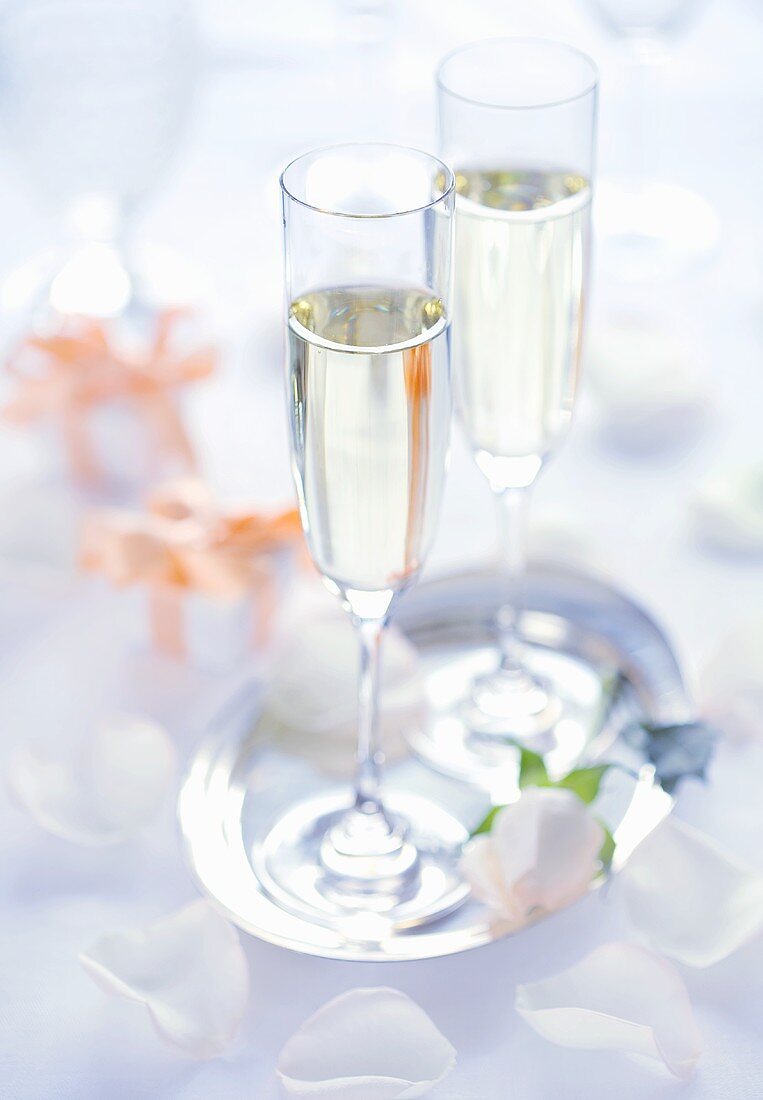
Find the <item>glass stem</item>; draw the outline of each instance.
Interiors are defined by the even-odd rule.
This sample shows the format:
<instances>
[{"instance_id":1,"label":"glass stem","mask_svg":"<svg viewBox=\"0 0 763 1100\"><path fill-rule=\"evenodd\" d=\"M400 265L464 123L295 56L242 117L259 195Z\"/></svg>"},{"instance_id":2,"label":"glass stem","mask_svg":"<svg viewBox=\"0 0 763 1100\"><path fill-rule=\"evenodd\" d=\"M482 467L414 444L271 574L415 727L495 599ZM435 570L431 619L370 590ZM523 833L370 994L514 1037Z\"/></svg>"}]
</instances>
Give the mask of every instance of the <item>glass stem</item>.
<instances>
[{"instance_id":1,"label":"glass stem","mask_svg":"<svg viewBox=\"0 0 763 1100\"><path fill-rule=\"evenodd\" d=\"M354 620L359 640L360 654L358 728L358 741L356 761L355 802L356 809L369 815L383 812L380 791L381 772L384 761L384 755L379 741L378 704L381 645L386 619L359 619Z\"/></svg>"},{"instance_id":2,"label":"glass stem","mask_svg":"<svg viewBox=\"0 0 763 1100\"><path fill-rule=\"evenodd\" d=\"M509 586L509 601L500 608L496 618L501 656L501 670L514 676L523 669L522 648L519 627L524 608L527 561L527 532L529 497L529 487L503 489L495 492L497 508L500 561Z\"/></svg>"}]
</instances>

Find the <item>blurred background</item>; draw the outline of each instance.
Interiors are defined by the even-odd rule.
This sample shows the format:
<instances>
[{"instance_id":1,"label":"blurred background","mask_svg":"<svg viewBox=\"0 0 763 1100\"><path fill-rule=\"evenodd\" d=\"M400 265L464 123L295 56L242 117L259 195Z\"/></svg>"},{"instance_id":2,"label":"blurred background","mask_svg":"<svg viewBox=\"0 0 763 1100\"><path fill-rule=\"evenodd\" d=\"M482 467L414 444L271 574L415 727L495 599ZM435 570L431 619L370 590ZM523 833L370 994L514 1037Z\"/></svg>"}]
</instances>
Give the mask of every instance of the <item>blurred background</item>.
<instances>
[{"instance_id":1,"label":"blurred background","mask_svg":"<svg viewBox=\"0 0 763 1100\"><path fill-rule=\"evenodd\" d=\"M435 149L434 68L439 56L466 41L497 35L538 35L572 42L593 56L602 72L595 258L586 371L575 431L538 486L535 521L540 545L596 565L662 616L695 665L733 621L740 591L762 598L760 559L763 263L760 206L763 20L757 0L541 0L525 5L487 0L285 0L274 6L238 0L11 0L0 7L0 202L5 215L0 247L2 337L9 365L0 395L12 402L20 373L11 360L29 332L48 331L52 314L87 313L121 325L119 341L143 339L165 307L190 302L194 341L216 347L216 372L183 392L183 419L204 476L224 497L245 497L266 508L291 503L281 377L282 297L278 172L291 157L313 146L357 139L380 139ZM71 564L71 517L52 451L31 422L9 424L6 416L0 444L0 489L4 500L0 550L4 563L46 569ZM431 570L486 558L494 548L489 492L457 437L444 512ZM138 445L126 440L121 463L137 463ZM709 592L713 594L713 637L705 631Z\"/></svg>"},{"instance_id":2,"label":"blurred background","mask_svg":"<svg viewBox=\"0 0 763 1100\"><path fill-rule=\"evenodd\" d=\"M698 713L729 732L708 785L688 784L681 809L744 858L760 863L760 765L737 744L746 736L759 747L763 721L763 219L759 187L763 174L763 8L757 0L280 0L0 0L0 705L5 733L0 755L23 766L25 815L4 796L12 768L2 768L0 862L5 870L0 932L9 944L2 983L17 1022L0 1063L15 1074L16 1095L90 1095L219 1095L228 1087L251 1091L260 1046L247 1040L240 1087L227 1059L200 1077L147 1043L142 1016L108 1015L77 964L77 954L108 927L145 924L196 893L178 850L174 786L162 804L161 827L133 846L82 848L59 838L104 841L90 734L115 710L146 716L167 726L181 762L254 667L248 617L283 592L258 582L217 611L207 592L176 592L168 609L150 576L123 593L97 545L82 572L82 532L96 507L142 508L137 527L171 543L187 514L207 532L226 509L242 508L256 549L299 545L288 456L283 375L283 287L278 174L291 157L323 144L374 139L436 149L434 70L439 57L463 43L493 36L536 35L570 42L593 56L601 71L598 172L594 183L594 255L582 390L572 432L534 490L530 555L594 572L636 600L664 627L695 694ZM446 495L429 574L487 562L496 549L491 491L470 457L456 423ZM273 1050L298 1022L310 976L338 992L349 976L251 942L265 1073L272 1074ZM512 1059L512 1078L559 1096L550 1057L521 1062L524 1038L506 1039L506 987L445 966L436 977L414 968L440 1008L449 990L475 989L464 1034L479 1035L479 1010L494 1014L474 1057L482 1072L487 1039ZM319 715L339 697L349 738L354 734L354 648L297 630L283 695ZM702 981L740 1021L706 1008L709 1060L701 1095L719 1097L721 1072L736 1089L744 1065L755 1078L754 989L744 998L745 958L734 975ZM535 942L546 972L564 952L582 949L571 927L551 923ZM209 485L210 500L154 494L165 478L195 469ZM36 741L65 757L60 771L25 754ZM515 974L539 975L521 938ZM185 613L185 649L162 629ZM139 801L157 754L149 753L137 787ZM611 1080L586 1062L586 1087Z\"/></svg>"}]
</instances>

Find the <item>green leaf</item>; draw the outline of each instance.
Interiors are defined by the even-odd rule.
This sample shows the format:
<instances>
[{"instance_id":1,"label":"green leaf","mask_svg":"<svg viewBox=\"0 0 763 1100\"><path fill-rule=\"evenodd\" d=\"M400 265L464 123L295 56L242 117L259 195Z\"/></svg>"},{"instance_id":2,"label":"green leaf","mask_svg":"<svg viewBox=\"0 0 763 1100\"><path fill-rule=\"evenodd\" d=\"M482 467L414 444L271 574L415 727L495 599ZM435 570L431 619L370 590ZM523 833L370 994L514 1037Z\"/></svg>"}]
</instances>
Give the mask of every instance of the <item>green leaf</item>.
<instances>
[{"instance_id":1,"label":"green leaf","mask_svg":"<svg viewBox=\"0 0 763 1100\"><path fill-rule=\"evenodd\" d=\"M520 788L531 786L547 786L551 784L545 764L541 755L520 745L516 741L507 739L507 742L517 748L520 758L518 782ZM472 837L485 834L490 832L497 813L504 808L501 804L493 807L471 834Z\"/></svg>"},{"instance_id":2,"label":"green leaf","mask_svg":"<svg viewBox=\"0 0 763 1100\"><path fill-rule=\"evenodd\" d=\"M490 832L495 818L499 811L505 807L499 805L491 808L491 809L480 823L470 834L473 837Z\"/></svg>"},{"instance_id":3,"label":"green leaf","mask_svg":"<svg viewBox=\"0 0 763 1100\"><path fill-rule=\"evenodd\" d=\"M605 764L576 769L556 781L550 779L543 759L540 755L511 741L520 751L519 785L522 790L528 787L562 788L570 790L586 804L590 804L597 797L603 776L613 764ZM475 829L471 833L472 837L489 833L498 812L505 807L499 805L493 807Z\"/></svg>"},{"instance_id":4,"label":"green leaf","mask_svg":"<svg viewBox=\"0 0 763 1100\"><path fill-rule=\"evenodd\" d=\"M712 757L719 735L715 729L702 721L693 721L688 723L660 726L642 722L626 727L622 733L623 740L654 765L657 778L666 792L672 793L683 779L690 777L705 779L706 771Z\"/></svg>"},{"instance_id":5,"label":"green leaf","mask_svg":"<svg viewBox=\"0 0 763 1100\"><path fill-rule=\"evenodd\" d=\"M604 831L605 836L598 857L602 865L602 873L607 874L610 869L615 850L615 841L611 831L600 819L599 823Z\"/></svg>"},{"instance_id":6,"label":"green leaf","mask_svg":"<svg viewBox=\"0 0 763 1100\"><path fill-rule=\"evenodd\" d=\"M612 765L606 764L572 770L564 777L550 784L551 786L572 790L585 804L590 804L597 797L602 779Z\"/></svg>"},{"instance_id":7,"label":"green leaf","mask_svg":"<svg viewBox=\"0 0 763 1100\"><path fill-rule=\"evenodd\" d=\"M618 669L602 674L599 700L594 712L590 728L592 737L596 737L604 730L627 681L622 672Z\"/></svg>"},{"instance_id":8,"label":"green leaf","mask_svg":"<svg viewBox=\"0 0 763 1100\"><path fill-rule=\"evenodd\" d=\"M519 787L523 788L529 786L546 786L551 785L544 761L541 755L521 746L516 746L520 749Z\"/></svg>"}]
</instances>

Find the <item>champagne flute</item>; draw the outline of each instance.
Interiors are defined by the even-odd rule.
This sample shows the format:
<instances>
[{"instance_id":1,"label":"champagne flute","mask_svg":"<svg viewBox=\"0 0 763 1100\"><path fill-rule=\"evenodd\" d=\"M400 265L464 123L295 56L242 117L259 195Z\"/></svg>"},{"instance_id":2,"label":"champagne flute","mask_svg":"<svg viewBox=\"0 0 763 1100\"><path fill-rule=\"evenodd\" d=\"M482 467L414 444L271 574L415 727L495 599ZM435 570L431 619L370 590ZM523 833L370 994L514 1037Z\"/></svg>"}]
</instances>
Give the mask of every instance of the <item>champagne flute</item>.
<instances>
[{"instance_id":1,"label":"champagne flute","mask_svg":"<svg viewBox=\"0 0 763 1100\"><path fill-rule=\"evenodd\" d=\"M620 281L648 284L656 279L683 273L711 252L721 239L720 218L707 200L692 189L645 174L644 167L654 165L656 149L650 148L649 138L655 129L655 113L658 109L658 91L655 86L660 71L669 61L675 43L700 14L706 0L584 0L586 8L621 45L621 68L625 82L624 107L629 113L622 131L627 135L627 171L620 179L602 180L597 197L597 229L600 240L603 266Z\"/></svg>"},{"instance_id":2,"label":"champagne flute","mask_svg":"<svg viewBox=\"0 0 763 1100\"><path fill-rule=\"evenodd\" d=\"M254 853L261 884L285 910L365 940L382 939L387 929L413 926L451 911L467 893L456 872L458 851L466 836L462 825L445 810L413 794L381 790L382 749L378 737L378 684L382 636L397 598L417 577L432 541L445 479L451 416L450 333L451 259L454 182L451 170L430 155L395 146L358 143L308 153L291 163L281 176L286 262L289 409L294 474L309 551L328 588L338 596L356 628L360 650L357 771L355 786L299 803L274 824Z\"/></svg>"},{"instance_id":3,"label":"champagne flute","mask_svg":"<svg viewBox=\"0 0 763 1100\"><path fill-rule=\"evenodd\" d=\"M503 39L469 45L444 58L437 73L440 152L456 173L456 297L454 321L454 357L460 418L476 462L493 491L498 510L501 556L511 598L496 617L501 659L497 667L476 679L460 708L468 741L499 755L508 738L542 745L565 712L562 688L533 671L533 651L523 640L520 631L526 568L525 543L529 491L549 458L559 448L570 426L579 370L589 254L589 230L598 77L592 61L573 48L538 39Z\"/></svg>"}]
</instances>

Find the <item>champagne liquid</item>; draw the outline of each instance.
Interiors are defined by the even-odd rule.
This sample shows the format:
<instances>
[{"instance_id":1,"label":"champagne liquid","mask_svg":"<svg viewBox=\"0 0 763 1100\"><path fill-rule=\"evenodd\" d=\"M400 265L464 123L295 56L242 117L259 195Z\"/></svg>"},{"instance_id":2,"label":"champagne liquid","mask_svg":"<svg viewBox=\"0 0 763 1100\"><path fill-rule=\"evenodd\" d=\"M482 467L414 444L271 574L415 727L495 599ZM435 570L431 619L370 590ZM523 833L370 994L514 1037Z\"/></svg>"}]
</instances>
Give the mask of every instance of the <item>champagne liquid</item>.
<instances>
[{"instance_id":1,"label":"champagne liquid","mask_svg":"<svg viewBox=\"0 0 763 1100\"><path fill-rule=\"evenodd\" d=\"M460 413L479 466L497 488L526 486L535 478L546 456L565 435L571 418L580 358L589 233L590 187L584 178L568 174L502 170L457 171L455 353Z\"/></svg>"},{"instance_id":2,"label":"champagne liquid","mask_svg":"<svg viewBox=\"0 0 763 1100\"><path fill-rule=\"evenodd\" d=\"M312 556L318 569L342 591L380 592L400 589L420 568L433 536L445 478L451 414L449 327L441 300L425 290L378 287L351 287L322 290L305 295L291 304L289 324L289 354L291 421L295 473L304 526Z\"/></svg>"}]
</instances>

